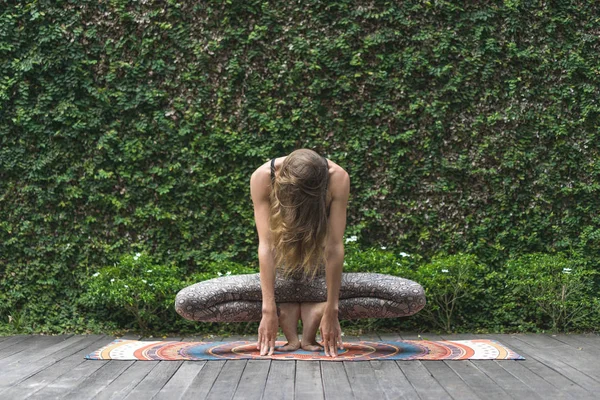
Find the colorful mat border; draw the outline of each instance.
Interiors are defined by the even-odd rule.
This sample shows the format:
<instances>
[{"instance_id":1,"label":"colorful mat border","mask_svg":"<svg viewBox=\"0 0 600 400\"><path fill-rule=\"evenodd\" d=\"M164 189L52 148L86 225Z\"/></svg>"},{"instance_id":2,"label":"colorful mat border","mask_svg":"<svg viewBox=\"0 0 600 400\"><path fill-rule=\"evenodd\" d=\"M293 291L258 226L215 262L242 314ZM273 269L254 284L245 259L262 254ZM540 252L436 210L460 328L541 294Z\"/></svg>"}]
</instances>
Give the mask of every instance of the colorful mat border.
<instances>
[{"instance_id":1,"label":"colorful mat border","mask_svg":"<svg viewBox=\"0 0 600 400\"><path fill-rule=\"evenodd\" d=\"M188 360L192 361L245 359L306 360L335 361L402 360L524 360L525 358L495 340L489 339L434 341L424 340L411 340L376 342L369 341L345 342L343 350L338 350L338 357L333 358L325 356L323 352L311 352L300 350L293 352L277 352L270 356L261 356L257 350L255 341L213 342L146 341L116 339L105 346L85 356L87 360L128 360L149 361ZM277 341L276 347L286 343L282 341Z\"/></svg>"}]
</instances>

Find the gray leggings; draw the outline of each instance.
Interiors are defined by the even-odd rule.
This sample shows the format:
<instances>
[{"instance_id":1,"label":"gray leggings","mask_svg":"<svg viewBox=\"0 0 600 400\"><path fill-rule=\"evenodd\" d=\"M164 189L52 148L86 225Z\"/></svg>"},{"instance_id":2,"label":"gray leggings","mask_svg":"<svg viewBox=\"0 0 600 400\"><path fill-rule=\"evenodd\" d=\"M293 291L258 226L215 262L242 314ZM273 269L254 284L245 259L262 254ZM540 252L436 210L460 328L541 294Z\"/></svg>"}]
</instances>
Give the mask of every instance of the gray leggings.
<instances>
[{"instance_id":1,"label":"gray leggings","mask_svg":"<svg viewBox=\"0 0 600 400\"><path fill-rule=\"evenodd\" d=\"M262 316L262 296L259 273L252 274L225 276L196 283L181 290L176 296L175 309L183 317L190 320L212 322L241 322L260 321ZM339 301L338 317L342 320L365 318L389 318L413 315L422 309L426 303L424 291L421 285L413 281L399 277L376 273L342 273ZM296 302L325 302L327 298L326 280L324 275L318 276L313 280L302 278L281 278L278 273L275 282L275 303Z\"/></svg>"}]
</instances>

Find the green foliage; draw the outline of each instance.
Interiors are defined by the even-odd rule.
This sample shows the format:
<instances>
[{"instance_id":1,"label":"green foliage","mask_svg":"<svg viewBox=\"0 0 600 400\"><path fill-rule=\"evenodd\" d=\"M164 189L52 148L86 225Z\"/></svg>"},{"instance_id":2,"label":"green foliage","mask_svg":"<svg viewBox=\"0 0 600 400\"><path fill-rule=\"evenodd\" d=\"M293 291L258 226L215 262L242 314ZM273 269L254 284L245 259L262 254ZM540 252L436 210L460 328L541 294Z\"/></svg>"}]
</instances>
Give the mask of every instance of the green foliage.
<instances>
[{"instance_id":1,"label":"green foliage","mask_svg":"<svg viewBox=\"0 0 600 400\"><path fill-rule=\"evenodd\" d=\"M89 306L102 306L111 308L117 312L123 312L132 317L142 331L148 331L150 326L168 318L168 314L172 314L175 294L185 286L185 282L181 278L181 270L175 266L155 265L146 253L138 253L134 255L126 255L115 265L102 268L91 276L83 285L88 288L80 303Z\"/></svg>"},{"instance_id":2,"label":"green foliage","mask_svg":"<svg viewBox=\"0 0 600 400\"><path fill-rule=\"evenodd\" d=\"M357 241L357 237L353 235L346 238L345 242L344 267L344 272L374 272L399 276L407 275L411 269L416 269L422 259L421 255L415 254L410 254L400 251L387 250L387 246L371 247L362 249Z\"/></svg>"},{"instance_id":3,"label":"green foliage","mask_svg":"<svg viewBox=\"0 0 600 400\"><path fill-rule=\"evenodd\" d=\"M173 328L181 318L174 312L174 300L178 291L191 284L223 275L246 273L254 273L254 270L230 261L216 262L210 262L205 265L202 272L193 274L188 277L183 276L181 269L173 265L156 265L145 252L132 255L124 255L117 264L99 269L83 282L86 292L79 301L82 306L102 311L110 314L112 319L123 328L130 328L135 323L141 332L164 331Z\"/></svg>"},{"instance_id":4,"label":"green foliage","mask_svg":"<svg viewBox=\"0 0 600 400\"><path fill-rule=\"evenodd\" d=\"M148 251L159 265L178 265L182 278L205 273L206 263L230 260L257 268L257 239L248 182L253 171L269 159L305 146L327 156L351 174L351 195L347 217L349 234L360 236L365 248L385 246L402 250L428 263L436 252L474 254L494 273L513 255L576 249L591 259L600 259L600 153L598 88L600 84L598 41L600 2L588 0L576 2L352 2L225 2L219 1L137 2L114 0L109 2L53 0L3 3L0 16L0 321L7 324L10 316L19 316L19 330L51 333L92 329L112 318L100 309L93 313L78 307L83 281L102 266L113 265L121 254ZM347 266L398 273L408 259L374 254L358 255ZM464 326L502 326L503 316L487 321L475 309ZM492 310L494 296L482 296L483 309Z\"/></svg>"},{"instance_id":5,"label":"green foliage","mask_svg":"<svg viewBox=\"0 0 600 400\"><path fill-rule=\"evenodd\" d=\"M424 287L427 301L425 308L421 312L421 317L428 321L430 326L440 328L448 332L455 330L458 325L456 314L460 314L462 318L468 318L468 313L464 312L471 305L480 301L481 295L485 292L484 279L486 268L474 255L460 253L455 255L448 255L442 254L434 256L431 262L418 268L412 278Z\"/></svg>"},{"instance_id":6,"label":"green foliage","mask_svg":"<svg viewBox=\"0 0 600 400\"><path fill-rule=\"evenodd\" d=\"M589 261L577 254L568 255L564 253L549 254L535 253L525 255L511 259L507 262L505 272L497 279L503 279L506 284L506 291L502 298L500 310L506 314L514 317L516 321L521 321L543 327L548 327L554 331L577 327L591 329L600 327L600 320L598 287L594 284L594 279L599 272L591 268Z\"/></svg>"}]
</instances>

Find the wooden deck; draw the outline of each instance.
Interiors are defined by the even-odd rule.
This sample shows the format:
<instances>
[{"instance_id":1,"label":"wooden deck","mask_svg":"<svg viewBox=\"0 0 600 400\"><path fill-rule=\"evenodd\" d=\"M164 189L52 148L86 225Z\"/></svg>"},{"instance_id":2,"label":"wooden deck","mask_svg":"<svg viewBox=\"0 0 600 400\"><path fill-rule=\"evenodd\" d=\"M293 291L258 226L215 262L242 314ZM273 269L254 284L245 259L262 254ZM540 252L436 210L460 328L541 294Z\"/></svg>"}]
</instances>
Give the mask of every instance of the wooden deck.
<instances>
[{"instance_id":1,"label":"wooden deck","mask_svg":"<svg viewBox=\"0 0 600 400\"><path fill-rule=\"evenodd\" d=\"M453 335L441 336L422 334L422 338L430 340L484 338L496 339L526 357L526 361L390 361L340 362L257 360L195 361L89 361L83 356L112 341L113 337L95 335L89 336L22 336L0 337L0 399L144 399L311 399L462 399L598 399L600 391L600 336L591 334L583 335ZM416 335L398 334L359 336L343 340L417 339ZM256 337L211 338L206 341L231 340L256 340ZM178 338L168 340L200 340L204 338Z\"/></svg>"}]
</instances>

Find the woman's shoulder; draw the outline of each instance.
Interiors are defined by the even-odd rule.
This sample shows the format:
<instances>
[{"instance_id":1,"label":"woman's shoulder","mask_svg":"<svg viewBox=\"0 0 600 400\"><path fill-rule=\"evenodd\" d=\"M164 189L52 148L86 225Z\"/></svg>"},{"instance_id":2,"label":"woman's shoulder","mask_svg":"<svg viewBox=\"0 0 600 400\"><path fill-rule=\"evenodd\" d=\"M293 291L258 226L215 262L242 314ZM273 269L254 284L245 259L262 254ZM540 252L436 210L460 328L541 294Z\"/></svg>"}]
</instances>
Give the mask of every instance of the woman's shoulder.
<instances>
[{"instance_id":1,"label":"woman's shoulder","mask_svg":"<svg viewBox=\"0 0 600 400\"><path fill-rule=\"evenodd\" d=\"M329 187L333 195L340 191L345 192L349 183L349 175L346 170L334 162L328 159L329 169Z\"/></svg>"},{"instance_id":2,"label":"woman's shoulder","mask_svg":"<svg viewBox=\"0 0 600 400\"><path fill-rule=\"evenodd\" d=\"M262 198L267 197L270 191L271 187L271 159L260 166L253 172L251 176L250 183L251 192L255 192L258 197Z\"/></svg>"}]
</instances>

